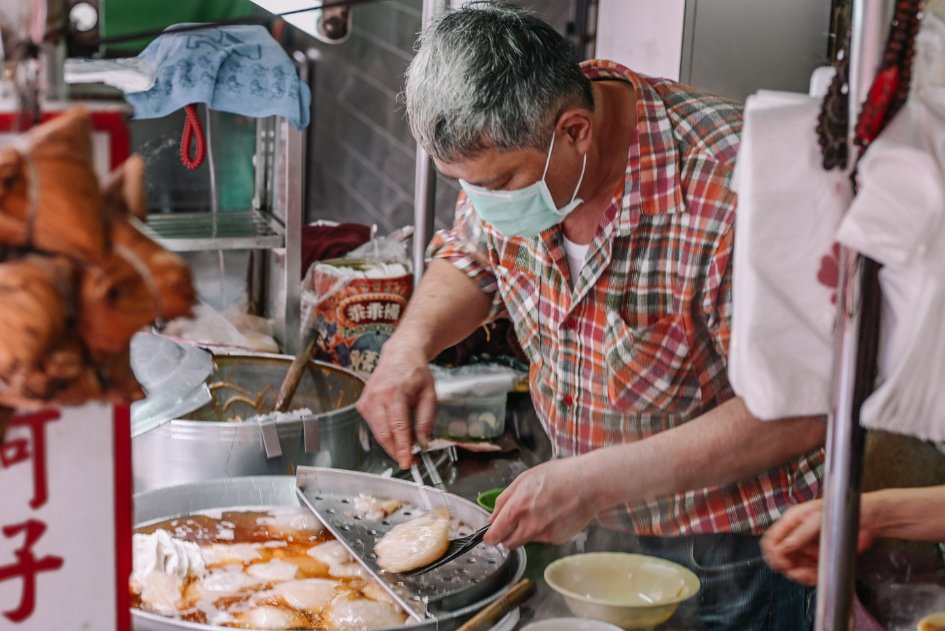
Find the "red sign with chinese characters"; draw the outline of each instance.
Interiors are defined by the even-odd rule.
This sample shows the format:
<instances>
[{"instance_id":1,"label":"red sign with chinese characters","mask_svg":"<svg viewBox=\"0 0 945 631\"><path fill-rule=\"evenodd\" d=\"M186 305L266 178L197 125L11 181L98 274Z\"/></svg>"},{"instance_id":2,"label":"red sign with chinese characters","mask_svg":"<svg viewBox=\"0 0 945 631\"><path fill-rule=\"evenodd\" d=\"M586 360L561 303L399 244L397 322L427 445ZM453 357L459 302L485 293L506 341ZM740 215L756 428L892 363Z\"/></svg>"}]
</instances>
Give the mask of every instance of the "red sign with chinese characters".
<instances>
[{"instance_id":1,"label":"red sign with chinese characters","mask_svg":"<svg viewBox=\"0 0 945 631\"><path fill-rule=\"evenodd\" d=\"M53 409L13 416L0 448L0 629L47 631L77 631L84 628L99 631L130 631L128 580L131 568L131 492L130 431L128 408L93 404L77 408Z\"/></svg>"}]
</instances>

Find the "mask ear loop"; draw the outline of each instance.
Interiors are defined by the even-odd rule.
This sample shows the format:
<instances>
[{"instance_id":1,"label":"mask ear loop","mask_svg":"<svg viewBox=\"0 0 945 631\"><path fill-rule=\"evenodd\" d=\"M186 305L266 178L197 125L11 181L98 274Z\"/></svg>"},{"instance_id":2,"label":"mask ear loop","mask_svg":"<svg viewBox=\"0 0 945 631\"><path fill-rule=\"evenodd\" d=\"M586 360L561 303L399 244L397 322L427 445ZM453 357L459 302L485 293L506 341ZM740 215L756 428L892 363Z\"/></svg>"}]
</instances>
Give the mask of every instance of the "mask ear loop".
<instances>
[{"instance_id":1,"label":"mask ear loop","mask_svg":"<svg viewBox=\"0 0 945 631\"><path fill-rule=\"evenodd\" d=\"M576 199L586 171L587 153L583 154L582 168L579 178L571 197L570 202L572 202ZM544 181L546 178L547 172L549 168L555 142L556 134L553 133L547 156L546 161L541 180Z\"/></svg>"},{"instance_id":2,"label":"mask ear loop","mask_svg":"<svg viewBox=\"0 0 945 631\"><path fill-rule=\"evenodd\" d=\"M582 169L576 186L573 192L571 200L572 204L577 198L577 195L582 184L586 169L587 153L583 155Z\"/></svg>"},{"instance_id":3,"label":"mask ear loop","mask_svg":"<svg viewBox=\"0 0 945 631\"><path fill-rule=\"evenodd\" d=\"M541 179L544 181L548 171L550 164L551 157L552 155L556 137L556 133L553 133L551 141L546 158L546 161Z\"/></svg>"}]
</instances>

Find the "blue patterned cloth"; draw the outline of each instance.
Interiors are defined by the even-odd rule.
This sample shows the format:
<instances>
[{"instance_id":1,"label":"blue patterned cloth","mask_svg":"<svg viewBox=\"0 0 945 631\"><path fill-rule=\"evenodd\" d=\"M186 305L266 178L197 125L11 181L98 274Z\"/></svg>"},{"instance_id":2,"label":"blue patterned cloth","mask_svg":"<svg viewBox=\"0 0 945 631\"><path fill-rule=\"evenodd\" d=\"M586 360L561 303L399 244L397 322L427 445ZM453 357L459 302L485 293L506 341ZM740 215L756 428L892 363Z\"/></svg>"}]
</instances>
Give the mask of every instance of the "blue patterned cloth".
<instances>
[{"instance_id":1,"label":"blue patterned cloth","mask_svg":"<svg viewBox=\"0 0 945 631\"><path fill-rule=\"evenodd\" d=\"M206 103L211 109L255 117L278 115L285 117L297 130L306 127L310 119L311 92L308 85L300 81L294 65L283 49L263 26L230 26L226 27L209 27L203 30L164 34L155 39L139 56L155 66L156 80L152 88L146 91L125 94L138 119L162 117L193 103Z\"/></svg>"}]
</instances>

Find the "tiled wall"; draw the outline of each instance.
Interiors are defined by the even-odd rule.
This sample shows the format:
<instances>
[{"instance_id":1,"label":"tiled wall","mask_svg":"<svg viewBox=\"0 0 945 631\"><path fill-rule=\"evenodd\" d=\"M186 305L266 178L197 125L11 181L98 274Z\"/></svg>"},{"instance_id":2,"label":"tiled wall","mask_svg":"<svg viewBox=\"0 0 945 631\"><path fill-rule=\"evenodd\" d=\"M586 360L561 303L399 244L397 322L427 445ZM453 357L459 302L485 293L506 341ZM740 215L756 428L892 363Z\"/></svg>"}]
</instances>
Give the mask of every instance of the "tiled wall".
<instances>
[{"instance_id":1,"label":"tiled wall","mask_svg":"<svg viewBox=\"0 0 945 631\"><path fill-rule=\"evenodd\" d=\"M412 56L416 34L420 29L422 0L386 0L356 7L354 11L354 29L348 41L338 45L314 44L320 55L315 65L313 127L309 155L309 220L326 219L376 224L382 233L413 223L413 200L415 145L408 128L399 94L402 89L403 73ZM521 4L530 5L563 32L573 10L573 0L532 0ZM451 182L439 177L437 185L437 225L442 226L451 221L452 207L458 188Z\"/></svg>"}]
</instances>

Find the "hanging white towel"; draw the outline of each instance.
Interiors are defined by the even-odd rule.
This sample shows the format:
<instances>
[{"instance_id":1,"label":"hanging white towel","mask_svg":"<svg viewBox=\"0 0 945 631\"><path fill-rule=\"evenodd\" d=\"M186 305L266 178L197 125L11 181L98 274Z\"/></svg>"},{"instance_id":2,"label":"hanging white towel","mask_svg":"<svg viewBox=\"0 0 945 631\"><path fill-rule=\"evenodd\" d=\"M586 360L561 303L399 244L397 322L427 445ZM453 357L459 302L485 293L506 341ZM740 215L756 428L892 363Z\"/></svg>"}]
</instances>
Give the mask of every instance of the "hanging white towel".
<instances>
[{"instance_id":1,"label":"hanging white towel","mask_svg":"<svg viewBox=\"0 0 945 631\"><path fill-rule=\"evenodd\" d=\"M861 409L862 425L937 441L945 440L945 287L945 88L945 23L929 14L919 34L911 98L869 149L859 167L860 190L838 232L839 241L885 264L880 276L883 298L878 388Z\"/></svg>"},{"instance_id":2,"label":"hanging white towel","mask_svg":"<svg viewBox=\"0 0 945 631\"><path fill-rule=\"evenodd\" d=\"M833 362L833 337L837 271L835 231L850 200L850 187L844 173L824 170L815 130L821 101L805 95L763 91L751 96L746 103L743 133L735 172L735 185L738 196L733 286L734 305L729 360L729 376L734 389L754 415L764 420L826 413L829 409Z\"/></svg>"}]
</instances>

